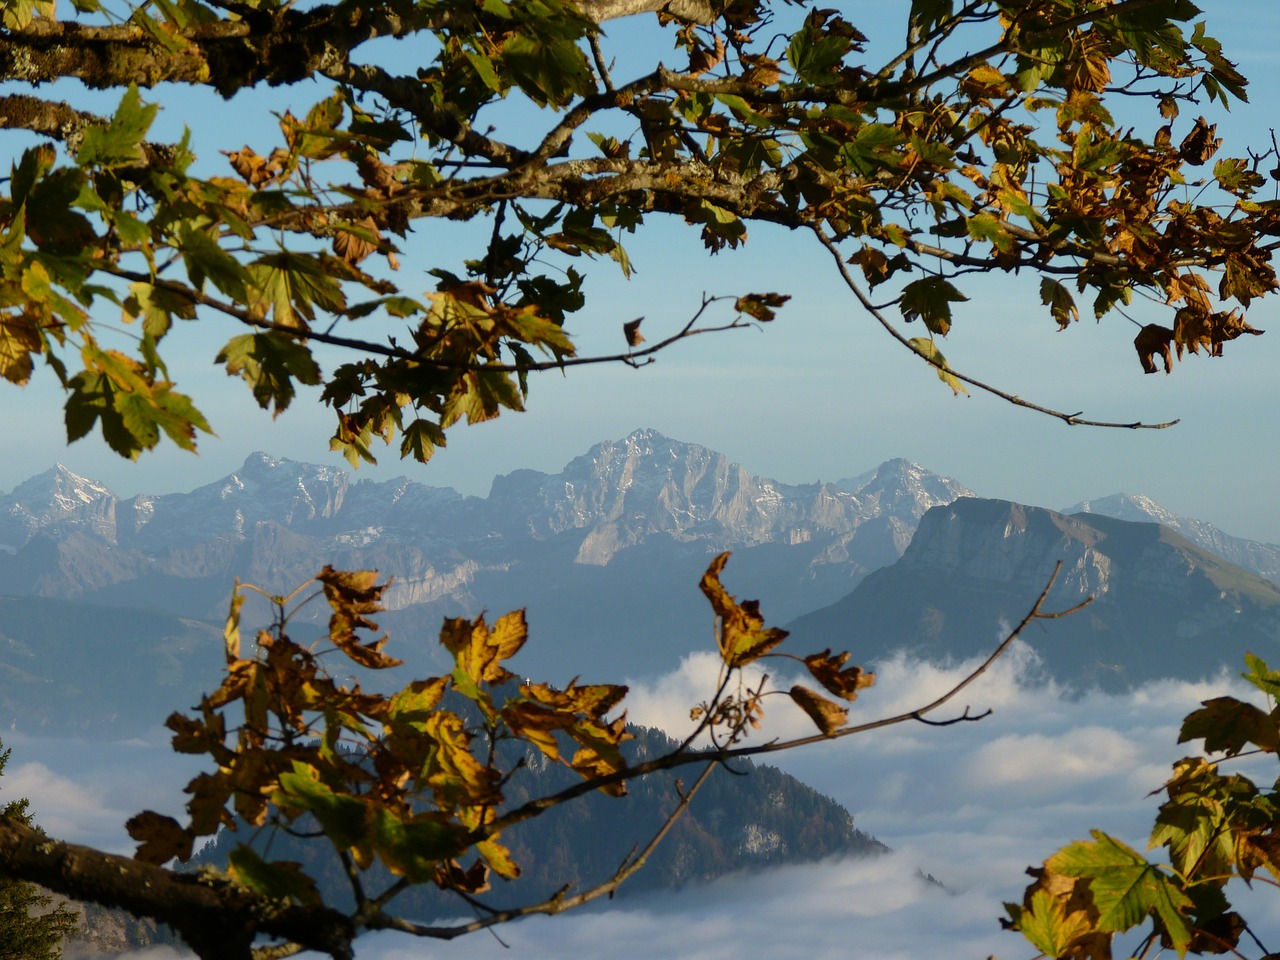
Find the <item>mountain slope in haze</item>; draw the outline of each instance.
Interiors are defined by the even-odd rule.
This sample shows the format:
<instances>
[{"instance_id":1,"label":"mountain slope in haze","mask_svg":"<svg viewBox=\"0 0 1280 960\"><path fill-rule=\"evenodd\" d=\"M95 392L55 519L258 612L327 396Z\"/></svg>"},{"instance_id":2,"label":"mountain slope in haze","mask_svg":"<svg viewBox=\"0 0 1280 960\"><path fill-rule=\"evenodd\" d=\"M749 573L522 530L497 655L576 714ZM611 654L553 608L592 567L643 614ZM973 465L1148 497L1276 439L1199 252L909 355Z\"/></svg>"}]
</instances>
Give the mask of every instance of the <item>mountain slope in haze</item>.
<instances>
[{"instance_id":1,"label":"mountain slope in haze","mask_svg":"<svg viewBox=\"0 0 1280 960\"><path fill-rule=\"evenodd\" d=\"M986 653L1026 614L1060 559L1064 565L1044 610L1050 612L1071 607L1092 595L1090 607L1065 619L1034 624L1022 637L1039 653L1048 672L1060 680L1116 688L1160 677L1199 678L1238 663L1248 649L1268 659L1280 652L1280 587L1223 560L1166 527L1085 514L1071 516L1003 501L964 498L926 513L909 548L897 563L868 575L844 600L788 624L801 646L847 648L868 667L902 649L932 659L958 659Z\"/></svg>"},{"instance_id":2,"label":"mountain slope in haze","mask_svg":"<svg viewBox=\"0 0 1280 960\"><path fill-rule=\"evenodd\" d=\"M1234 564L1273 582L1280 583L1280 545L1260 542L1233 536L1204 521L1179 516L1147 497L1141 495L1116 494L1099 499L1082 501L1062 511L1067 514L1082 513L1098 514L1138 522L1156 522L1178 532L1194 543Z\"/></svg>"},{"instance_id":3,"label":"mountain slope in haze","mask_svg":"<svg viewBox=\"0 0 1280 960\"><path fill-rule=\"evenodd\" d=\"M717 452L642 429L617 442L598 444L554 475L524 470L496 478L487 499L405 481L353 482L344 470L252 455L235 474L187 493L119 499L104 486L56 467L0 498L0 578L8 592L130 607L159 607L176 615L221 619L234 577L272 592L289 593L327 562L343 569L377 569L394 579L382 625L412 642L410 660L417 670L438 669L431 642L443 618L526 607L535 637L524 654L523 668L562 681L577 673L592 676L636 675L673 668L684 654L704 644L713 620L696 584L713 555L731 549L734 591L764 597L771 618L785 619L834 601L848 592L869 571L897 559L927 508L970 492L960 484L903 461L890 461L857 483L788 485L752 475Z\"/></svg>"},{"instance_id":4,"label":"mountain slope in haze","mask_svg":"<svg viewBox=\"0 0 1280 960\"><path fill-rule=\"evenodd\" d=\"M28 734L95 739L124 739L161 724L170 712L198 704L201 693L216 687L225 664L221 626L159 612L98 606L41 597L0 597L0 728Z\"/></svg>"}]
</instances>

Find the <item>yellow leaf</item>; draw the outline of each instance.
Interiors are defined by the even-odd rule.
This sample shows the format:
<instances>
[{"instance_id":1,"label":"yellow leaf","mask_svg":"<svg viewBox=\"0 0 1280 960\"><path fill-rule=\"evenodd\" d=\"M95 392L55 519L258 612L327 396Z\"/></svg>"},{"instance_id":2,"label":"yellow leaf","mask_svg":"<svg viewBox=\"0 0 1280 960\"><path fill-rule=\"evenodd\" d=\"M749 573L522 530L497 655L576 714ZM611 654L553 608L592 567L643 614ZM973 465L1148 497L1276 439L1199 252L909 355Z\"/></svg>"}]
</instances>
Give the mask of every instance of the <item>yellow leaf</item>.
<instances>
[{"instance_id":1,"label":"yellow leaf","mask_svg":"<svg viewBox=\"0 0 1280 960\"><path fill-rule=\"evenodd\" d=\"M700 586L719 618L718 645L723 661L731 667L738 667L754 661L782 642L788 635L787 631L775 627L765 628L763 618L760 614L758 601L744 601L740 604L724 588L718 579L730 555L727 551L715 558L702 578Z\"/></svg>"}]
</instances>

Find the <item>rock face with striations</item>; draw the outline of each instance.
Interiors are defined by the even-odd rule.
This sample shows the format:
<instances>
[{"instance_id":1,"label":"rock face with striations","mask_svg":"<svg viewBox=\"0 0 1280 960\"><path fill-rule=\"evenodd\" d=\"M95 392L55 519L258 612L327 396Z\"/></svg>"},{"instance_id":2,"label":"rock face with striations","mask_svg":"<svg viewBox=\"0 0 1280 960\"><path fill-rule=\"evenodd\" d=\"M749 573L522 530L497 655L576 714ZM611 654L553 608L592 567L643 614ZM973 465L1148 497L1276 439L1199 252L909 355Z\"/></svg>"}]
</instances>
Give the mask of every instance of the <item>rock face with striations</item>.
<instances>
[{"instance_id":1,"label":"rock face with striations","mask_svg":"<svg viewBox=\"0 0 1280 960\"><path fill-rule=\"evenodd\" d=\"M926 513L909 548L897 563L868 575L847 598L789 624L802 644L848 645L856 657L870 664L904 648L937 660L986 654L1027 612L1060 560L1063 566L1044 610L1062 610L1093 596L1093 604L1071 617L1035 625L1022 637L1040 654L1049 673L1065 681L1114 687L1165 676L1197 678L1238 663L1248 649L1266 658L1280 654L1280 588L1202 549L1166 526L1081 514L1071 516L1003 501L963 499Z\"/></svg>"}]
</instances>

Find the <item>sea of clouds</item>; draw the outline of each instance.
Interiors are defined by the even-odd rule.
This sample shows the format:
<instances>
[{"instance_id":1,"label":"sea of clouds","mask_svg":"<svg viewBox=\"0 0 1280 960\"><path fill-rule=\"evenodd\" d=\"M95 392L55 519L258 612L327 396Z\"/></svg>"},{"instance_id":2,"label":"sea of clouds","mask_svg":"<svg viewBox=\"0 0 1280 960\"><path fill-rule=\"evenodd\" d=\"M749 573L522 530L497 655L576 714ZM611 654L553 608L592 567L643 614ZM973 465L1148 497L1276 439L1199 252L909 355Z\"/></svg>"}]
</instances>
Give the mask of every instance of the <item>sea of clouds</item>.
<instances>
[{"instance_id":1,"label":"sea of clouds","mask_svg":"<svg viewBox=\"0 0 1280 960\"><path fill-rule=\"evenodd\" d=\"M726 878L673 893L624 896L607 908L523 922L445 944L431 944L388 933L360 941L363 960L416 960L421 957L559 959L570 956L638 960L669 956L698 960L821 958L1031 958L1036 950L998 926L1003 901L1019 900L1028 881L1023 871L1066 843L1100 827L1142 850L1172 761L1193 751L1176 742L1182 717L1205 699L1229 693L1248 698L1251 689L1232 672L1198 682L1156 681L1122 694L1080 693L1038 679L1035 656L1016 648L934 717L993 711L981 721L936 728L912 722L767 758L837 800L854 813L857 825L894 848L890 856L868 860L838 859ZM198 769L194 760L171 755L160 732L155 737L108 745L5 737L13 751L0 796L28 796L39 821L55 836L118 850L130 849L120 824L143 807L176 814L182 807L181 785ZM670 675L634 686L628 701L631 720L678 733L689 728L689 708L712 690L719 666L712 655L694 654ZM854 704L851 719L856 722L916 709L952 687L974 664L939 667L900 658L882 667L877 685ZM1247 896L1247 914L1268 949L1280 949L1280 895L1261 884ZM768 699L765 738L807 733L812 727L784 695ZM145 960L173 960L176 952L146 951ZM1267 781L1275 774L1255 760L1253 771ZM792 680L785 669L773 683L785 690Z\"/></svg>"}]
</instances>

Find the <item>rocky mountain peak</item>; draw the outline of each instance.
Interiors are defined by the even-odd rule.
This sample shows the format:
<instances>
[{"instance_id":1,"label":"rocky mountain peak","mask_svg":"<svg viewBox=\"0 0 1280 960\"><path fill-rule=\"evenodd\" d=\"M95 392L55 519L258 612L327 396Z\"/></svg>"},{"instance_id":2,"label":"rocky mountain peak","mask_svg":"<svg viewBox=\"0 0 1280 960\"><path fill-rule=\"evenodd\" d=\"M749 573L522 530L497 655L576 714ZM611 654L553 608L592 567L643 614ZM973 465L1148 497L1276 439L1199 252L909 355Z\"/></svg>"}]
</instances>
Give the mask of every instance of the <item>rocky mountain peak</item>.
<instances>
[{"instance_id":1,"label":"rocky mountain peak","mask_svg":"<svg viewBox=\"0 0 1280 960\"><path fill-rule=\"evenodd\" d=\"M12 551L40 532L55 536L64 536L77 531L108 540L114 540L118 497L105 485L78 475L61 464L57 465L21 483L7 496L0 497L0 544Z\"/></svg>"},{"instance_id":2,"label":"rocky mountain peak","mask_svg":"<svg viewBox=\"0 0 1280 960\"><path fill-rule=\"evenodd\" d=\"M1138 522L1155 522L1174 530L1195 544L1248 571L1280 584L1280 545L1262 543L1232 536L1206 521L1180 516L1148 497L1140 494L1117 493L1103 498L1081 501L1063 511L1070 514L1091 514Z\"/></svg>"},{"instance_id":3,"label":"rocky mountain peak","mask_svg":"<svg viewBox=\"0 0 1280 960\"><path fill-rule=\"evenodd\" d=\"M853 492L861 503L878 514L891 513L899 516L908 515L917 521L932 507L948 504L962 497L976 497L974 492L954 479L936 474L911 461L899 458L885 462L873 472L868 480Z\"/></svg>"}]
</instances>

